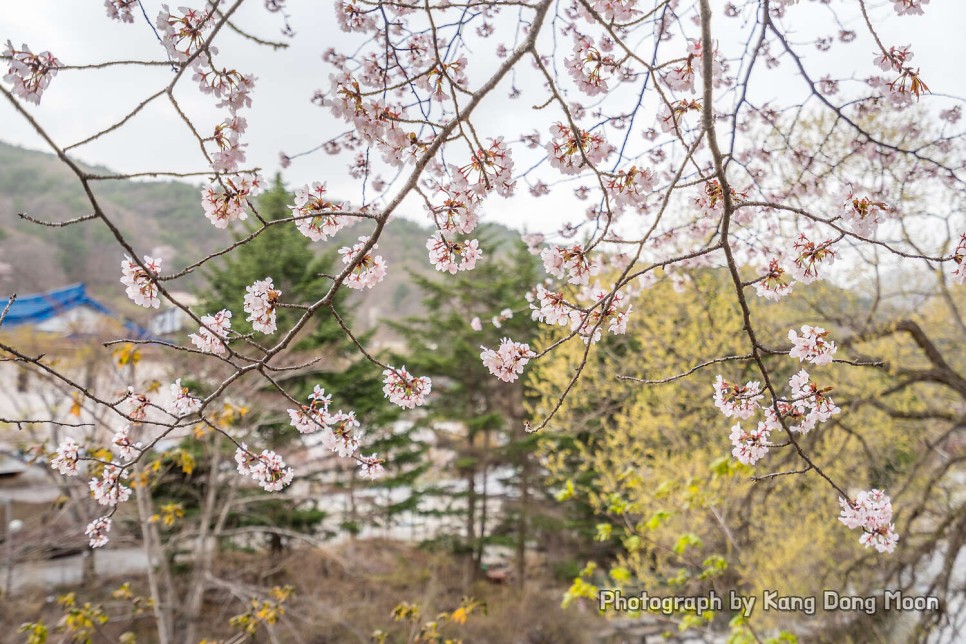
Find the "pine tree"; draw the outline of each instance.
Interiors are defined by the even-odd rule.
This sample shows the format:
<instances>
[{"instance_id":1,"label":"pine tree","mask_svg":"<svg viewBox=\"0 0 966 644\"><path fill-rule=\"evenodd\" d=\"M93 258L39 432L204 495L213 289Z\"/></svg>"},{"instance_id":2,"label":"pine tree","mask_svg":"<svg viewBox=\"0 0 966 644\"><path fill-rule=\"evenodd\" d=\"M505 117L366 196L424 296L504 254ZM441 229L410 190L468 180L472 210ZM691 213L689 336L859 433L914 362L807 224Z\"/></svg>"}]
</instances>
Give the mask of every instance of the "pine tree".
<instances>
[{"instance_id":1,"label":"pine tree","mask_svg":"<svg viewBox=\"0 0 966 644\"><path fill-rule=\"evenodd\" d=\"M519 241L481 262L473 272L429 278L413 277L423 294L423 306L434 314L391 325L406 338L410 353L406 360L411 372L432 377L434 385L424 424L435 429L439 446L453 453L447 468L462 481L445 483L425 492L456 502L438 514L462 517L462 535L453 535L455 551L468 555L468 581L474 578L481 568L485 545L506 540L494 533L503 532L517 547L517 571L520 583L524 575L523 562L533 487L538 481L533 456L535 440L524 431L526 379L506 384L491 376L480 361L481 345L496 347L503 336L523 341L538 334L524 295L541 277L539 262ZM515 487L501 495L501 516L493 517L493 484L502 478L495 473L503 472L502 481ZM485 320L482 331L473 331L471 321L475 316ZM499 328L491 321L509 308L514 316L498 320ZM443 429L454 422L460 428L457 434Z\"/></svg>"}]
</instances>

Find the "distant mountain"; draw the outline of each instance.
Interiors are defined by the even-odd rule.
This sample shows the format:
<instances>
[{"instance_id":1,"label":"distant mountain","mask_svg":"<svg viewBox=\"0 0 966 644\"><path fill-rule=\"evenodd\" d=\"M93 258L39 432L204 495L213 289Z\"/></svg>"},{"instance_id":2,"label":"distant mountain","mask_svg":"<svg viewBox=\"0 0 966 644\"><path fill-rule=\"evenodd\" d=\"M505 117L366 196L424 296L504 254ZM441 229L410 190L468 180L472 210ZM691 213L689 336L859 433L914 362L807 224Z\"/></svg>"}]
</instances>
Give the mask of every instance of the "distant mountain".
<instances>
[{"instance_id":1,"label":"distant mountain","mask_svg":"<svg viewBox=\"0 0 966 644\"><path fill-rule=\"evenodd\" d=\"M0 262L11 266L9 273L0 277L0 298L12 292L26 294L57 288L75 282L85 282L97 298L128 313L135 321L151 314L129 304L119 282L122 251L103 222L91 221L64 228L48 228L22 220L17 213L25 213L34 218L54 222L91 214L88 202L76 177L56 156L0 143ZM203 214L200 203L200 186L177 181L101 181L92 186L105 212L139 253L165 257L164 270L180 268L229 243L233 240L229 232L213 228ZM356 320L367 328L386 315L397 317L411 315L420 311L418 293L410 278L410 272L427 275L434 272L424 245L432 229L404 218L391 219L379 241L379 250L391 268L383 284L356 296ZM357 236L365 234L361 226L352 226L325 244L317 244L320 251L354 243ZM485 235L494 246L519 237L517 233L500 226L490 226ZM191 291L203 288L201 273L178 282L174 290ZM110 170L93 166L90 170L109 175ZM492 256L494 248L487 248L487 254Z\"/></svg>"}]
</instances>

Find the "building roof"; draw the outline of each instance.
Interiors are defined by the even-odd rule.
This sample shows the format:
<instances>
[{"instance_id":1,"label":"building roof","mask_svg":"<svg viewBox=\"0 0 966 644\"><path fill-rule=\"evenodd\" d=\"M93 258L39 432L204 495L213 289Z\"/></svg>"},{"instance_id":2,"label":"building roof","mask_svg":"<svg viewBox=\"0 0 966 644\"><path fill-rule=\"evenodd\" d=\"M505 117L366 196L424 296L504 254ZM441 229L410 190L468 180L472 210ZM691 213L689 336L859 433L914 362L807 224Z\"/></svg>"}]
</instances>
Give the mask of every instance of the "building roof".
<instances>
[{"instance_id":1,"label":"building roof","mask_svg":"<svg viewBox=\"0 0 966 644\"><path fill-rule=\"evenodd\" d=\"M70 312L85 308L106 316L115 317L108 308L88 295L85 283L80 283L42 293L18 296L10 306L3 321L3 327L14 327L28 325L38 325ZM124 320L123 324L126 330L139 338L147 337L148 331L131 322ZM0 300L0 311L5 310L10 300L6 298Z\"/></svg>"}]
</instances>

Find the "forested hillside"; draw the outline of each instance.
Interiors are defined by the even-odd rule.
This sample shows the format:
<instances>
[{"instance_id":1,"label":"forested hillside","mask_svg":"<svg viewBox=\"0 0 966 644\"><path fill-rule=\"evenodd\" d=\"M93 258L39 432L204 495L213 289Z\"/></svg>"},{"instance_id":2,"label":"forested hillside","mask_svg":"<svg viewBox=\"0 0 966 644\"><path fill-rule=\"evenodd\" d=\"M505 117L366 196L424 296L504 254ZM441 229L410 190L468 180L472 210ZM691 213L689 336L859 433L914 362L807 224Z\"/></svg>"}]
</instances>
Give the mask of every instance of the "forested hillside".
<instances>
[{"instance_id":1,"label":"forested hillside","mask_svg":"<svg viewBox=\"0 0 966 644\"><path fill-rule=\"evenodd\" d=\"M119 282L121 252L109 230L97 221L64 229L45 227L23 220L18 213L53 223L89 214L82 188L69 169L53 155L0 143L0 261L7 266L0 282L2 294L39 292L75 282L86 282L97 297L110 304L122 307L135 318L146 315L142 309L129 307ZM140 253L164 257L164 270L180 268L232 242L232 231L215 229L203 215L198 186L184 182L163 180L141 181L98 181L93 186L107 213ZM380 252L391 267L380 288L354 295L358 306L355 317L366 327L386 315L405 316L417 313L418 303L409 273L432 273L424 243L430 232L429 226L399 217L388 224L390 234L380 239ZM315 244L319 252L333 251L367 232L362 224L344 230L328 243ZM493 226L483 236L491 240L488 251L515 235L507 229ZM181 288L203 289L204 274L200 271L190 281L178 282ZM89 167L99 174L109 174L110 169Z\"/></svg>"}]
</instances>

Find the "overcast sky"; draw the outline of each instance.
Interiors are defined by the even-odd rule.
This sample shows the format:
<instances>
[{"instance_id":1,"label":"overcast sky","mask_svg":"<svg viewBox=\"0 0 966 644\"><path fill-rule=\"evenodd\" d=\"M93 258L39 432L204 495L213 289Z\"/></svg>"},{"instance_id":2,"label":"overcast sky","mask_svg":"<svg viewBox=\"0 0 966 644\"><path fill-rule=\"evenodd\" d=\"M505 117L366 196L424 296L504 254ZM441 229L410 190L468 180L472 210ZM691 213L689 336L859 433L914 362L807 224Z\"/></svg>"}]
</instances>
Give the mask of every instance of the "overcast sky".
<instances>
[{"instance_id":1,"label":"overcast sky","mask_svg":"<svg viewBox=\"0 0 966 644\"><path fill-rule=\"evenodd\" d=\"M258 77L253 107L243 113L249 122L248 161L269 176L279 169L278 151L295 153L318 143L346 127L309 102L314 89L328 87L329 66L321 61L321 53L331 45L344 51L354 51L360 40L337 29L329 1L290 0L288 6L297 34L288 50L273 52L227 33L219 36L222 52L230 52L232 65ZM119 58L162 60L163 51L143 18L131 26L107 19L101 0L0 0L0 42L27 43L36 52L49 49L65 64L95 63ZM117 68L90 72L63 72L54 79L39 108L29 108L61 146L75 142L122 117L139 101L163 86L172 74L168 68ZM926 81L936 95L966 96L966 36L966 3L959 0L932 0L922 17L896 18L888 2L872 2L874 16L881 19L883 40L891 44L911 44ZM159 170L206 171L195 141L166 102L157 101L120 132L76 151L79 159L127 172ZM574 202L568 186L535 203L524 190L507 205L487 208L487 218L521 229L559 226L561 211L579 221L587 204ZM854 44L823 55L811 45L800 46L815 77L855 70L859 79L878 72L872 64L874 46L858 22L846 25L861 34ZM340 183L345 160L318 154L298 160L282 174L290 187L318 180L329 180L332 192L355 190L355 186ZM837 30L824 13L804 2L790 10L785 24L796 42L804 43ZM33 149L47 149L25 120L5 101L0 102L0 140ZM178 93L190 115L207 130L225 116L187 78ZM250 0L236 16L237 22L263 38L278 39L281 22L264 10L262 1ZM508 109L503 96L496 96L479 114L495 137L529 115ZM767 90L779 99L802 92L801 82L791 77L793 69L786 64ZM144 0L147 12L154 20L162 2ZM719 40L728 41L730 31L717 31ZM720 43L740 50L741 41ZM171 0L172 6L200 3ZM521 110L534 103L520 101Z\"/></svg>"}]
</instances>

